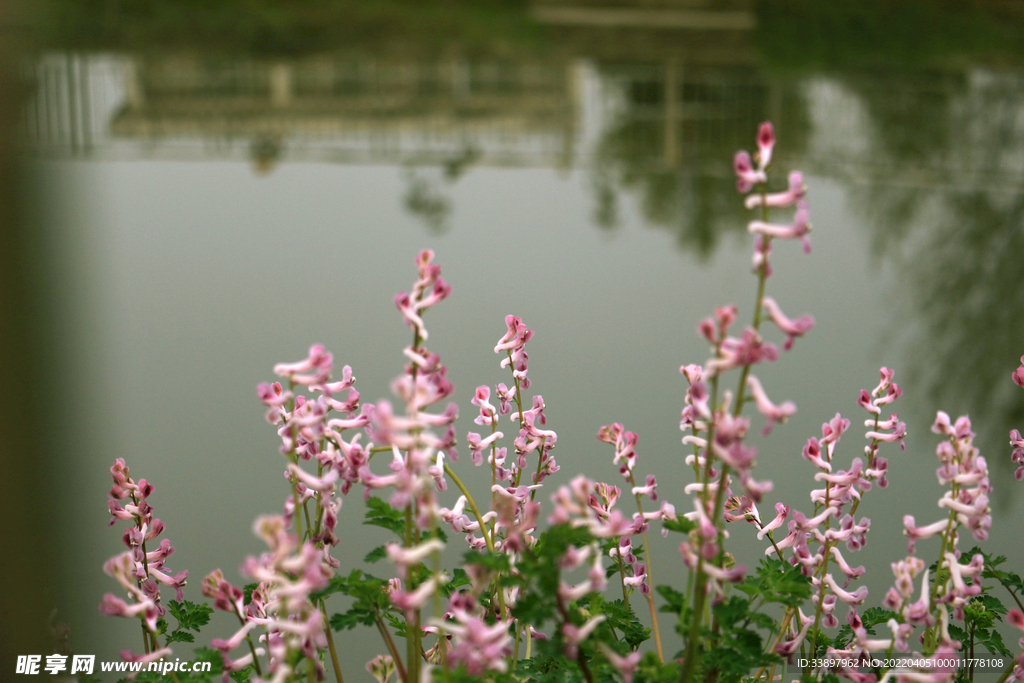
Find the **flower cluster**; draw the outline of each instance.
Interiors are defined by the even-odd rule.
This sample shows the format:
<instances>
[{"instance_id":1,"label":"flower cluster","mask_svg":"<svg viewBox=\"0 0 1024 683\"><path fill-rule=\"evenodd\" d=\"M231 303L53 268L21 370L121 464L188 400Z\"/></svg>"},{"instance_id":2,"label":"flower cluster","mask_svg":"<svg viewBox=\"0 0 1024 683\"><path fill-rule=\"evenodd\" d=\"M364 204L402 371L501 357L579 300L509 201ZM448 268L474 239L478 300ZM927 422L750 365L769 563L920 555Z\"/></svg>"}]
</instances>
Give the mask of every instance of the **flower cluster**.
<instances>
[{"instance_id":1,"label":"flower cluster","mask_svg":"<svg viewBox=\"0 0 1024 683\"><path fill-rule=\"evenodd\" d=\"M269 657L269 681L286 680L295 670L295 662L305 659L316 671L318 680L323 674L318 653L326 644L324 618L310 594L324 588L332 575L331 569L322 561L321 551L313 541L306 541L300 544L297 536L288 530L288 521L282 514L259 517L253 529L268 545L269 551L258 557L248 557L242 567L242 574L258 583L241 627L229 640L213 640L212 645L223 653L225 672L237 671L251 665L265 650L253 647L249 640L250 653L232 661L227 654L242 644L254 629L261 628L264 632L259 639ZM204 579L204 594L228 603L229 610L242 618L238 591L215 573Z\"/></svg>"},{"instance_id":2,"label":"flower cluster","mask_svg":"<svg viewBox=\"0 0 1024 683\"><path fill-rule=\"evenodd\" d=\"M865 585L850 591L849 584L864 574L864 566L852 567L838 545L843 544L847 552L856 552L864 547L871 520L865 517L858 519L856 514L864 495L877 482L884 487L885 461L878 456L879 444L900 439L905 435L906 427L895 414L880 422L881 407L900 395L899 387L892 381L894 373L887 368L881 368L881 383L871 392L861 391L861 403L873 417L865 423L871 430L864 435L870 442L864 449L870 460L866 466L860 457L853 459L848 469L835 469L837 446L852 423L839 414L822 425L822 437L809 439L803 449L803 457L818 469L815 478L824 487L812 490L810 496L815 511L810 517L799 511L792 512L787 536L764 551L767 555L791 548L790 562L810 578L815 612L813 619L798 612L801 628L791 630L789 640L776 644L776 652L790 656L808 635L810 626L832 628L839 624L835 611L839 602L847 605L849 621L856 637L851 649L843 650L832 648L831 652L848 655L861 646L857 607L865 602L868 592ZM776 519L764 528L781 525L790 510L780 509ZM830 568L837 569L842 576L838 581Z\"/></svg>"},{"instance_id":3,"label":"flower cluster","mask_svg":"<svg viewBox=\"0 0 1024 683\"><path fill-rule=\"evenodd\" d=\"M580 475L540 499L537 494L560 469L551 454L559 435L548 427L544 397L524 394L531 386L527 346L535 333L511 314L495 347L507 383L478 385L470 401L479 431L466 433L471 462L490 469L489 505L480 505L455 471L457 405L448 402L455 390L438 355L427 348L426 312L452 292L428 249L415 258L418 278L394 301L413 338L403 351L407 364L390 387L397 400L363 404L350 366L335 380L333 355L317 343L302 360L273 367L279 380L256 388L268 421L276 427L289 490L282 513L258 517L254 528L268 550L245 561L240 572L254 583L241 590L216 569L203 579L202 594L239 622L234 634L210 643L220 655L224 680L280 683L326 678L328 651L338 683L342 673L332 631L375 625L388 651L369 660L365 668L378 683L549 678L572 683L606 681L776 680L775 666L798 655L848 662L865 653L910 651L918 628L924 654L913 669L809 666L804 681L835 674L857 683L951 683L958 674L947 658L980 643L1010 655L991 629L1001 615L1024 631L1022 610L1005 611L981 585L981 578L996 578L1019 603L1020 577L994 569L1001 559L957 549L962 532L985 541L991 525L989 474L968 418L938 413L932 430L943 437L937 448L943 519L923 526L905 517L910 555L891 565L895 580L878 609L865 609L869 590L856 584L866 571L849 561L866 543L872 520L858 512L866 493L889 484L883 444L904 444L908 429L890 407L903 393L884 366L875 389L861 391L856 403L866 411L863 456L845 457L839 448L852 423L837 412L801 449L816 481L806 511L776 501L772 519L760 515L773 483L753 478L757 456L750 418L764 421L763 438L797 412L793 401L774 402L753 369L778 359L815 326L810 314L791 319L768 293L772 241L799 239L807 250L810 227L802 173L789 173L786 190L767 192L776 134L767 122L758 129L756 155L738 152L733 163L746 208L761 212L747 227L756 238L753 260L758 292L749 325L739 329L737 306L720 306L697 327L711 349L705 364L680 367L688 385L679 423L695 480L683 489L691 498L680 516L656 477L639 468L638 435L617 422L599 428L597 439L611 446L622 487ZM166 539L150 549L164 529L147 502L154 488L145 480L134 481L118 459L108 505L113 519L130 522L123 539L128 549L105 565L132 602L106 594L100 611L142 621L145 654L121 653L126 660L151 661L169 656L168 643L191 638L167 631L159 584L174 587L178 601L167 605L180 624L196 623L181 602L187 571L174 576L164 563L174 550ZM387 560L392 573L380 579L360 570L339 574L343 497L361 486L366 503L366 521L398 537L372 550L365 561ZM682 533L679 552L689 572L689 596L654 580L650 531L656 521L663 535ZM738 522L769 544L758 567L749 570L726 550L727 523ZM684 640L681 655L665 657L658 614L674 613ZM464 536L467 548L461 568L445 572L443 555L448 543L441 526ZM934 566L914 554L916 542L936 537L940 545ZM1024 478L1024 436L1010 432L1017 478ZM329 616L325 600L337 592L352 600L347 611ZM650 629L641 623L629 601L641 596L648 605ZM1024 651L1002 678L1024 683ZM771 223L771 212L794 208L792 223ZM604 595L616 573L622 600ZM1024 388L1024 358L1011 379ZM771 342L762 328L769 320L778 331ZM651 637L656 652L643 655L640 647ZM780 620L765 612L781 605ZM405 638L404 655L394 636Z\"/></svg>"},{"instance_id":4,"label":"flower cluster","mask_svg":"<svg viewBox=\"0 0 1024 683\"><path fill-rule=\"evenodd\" d=\"M140 656L126 650L121 653L123 660L149 662L171 654L170 648L159 646L157 620L166 614L166 608L162 605L159 583L174 588L177 600L183 600L183 590L189 572L184 571L172 576L164 561L175 551L169 540L164 538L155 549L150 550L147 544L155 541L165 529L164 524L153 516L153 510L148 501L155 488L146 479L133 480L125 461L119 457L111 468L113 483L109 493L108 507L111 515L111 526L119 519L131 523L121 538L128 551L113 557L104 564L104 571L118 582L133 602L129 604L113 594L105 594L100 609L102 614L140 619L149 635L145 640L145 654Z\"/></svg>"}]
</instances>

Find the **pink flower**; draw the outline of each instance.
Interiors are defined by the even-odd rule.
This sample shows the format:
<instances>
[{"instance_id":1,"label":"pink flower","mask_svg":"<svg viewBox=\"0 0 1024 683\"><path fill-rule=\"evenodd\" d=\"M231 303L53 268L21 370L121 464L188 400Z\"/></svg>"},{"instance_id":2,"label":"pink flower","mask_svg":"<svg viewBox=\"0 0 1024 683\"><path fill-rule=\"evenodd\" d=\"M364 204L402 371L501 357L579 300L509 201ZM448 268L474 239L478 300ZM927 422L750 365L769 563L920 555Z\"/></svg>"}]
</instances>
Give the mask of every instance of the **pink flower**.
<instances>
[{"instance_id":1,"label":"pink flower","mask_svg":"<svg viewBox=\"0 0 1024 683\"><path fill-rule=\"evenodd\" d=\"M471 452L471 458L474 464L478 466L483 463L483 457L482 452L493 444L497 440L503 438L503 433L499 431L495 431L490 435L482 439L480 434L469 432L467 435L467 443Z\"/></svg>"},{"instance_id":2,"label":"pink flower","mask_svg":"<svg viewBox=\"0 0 1024 683\"><path fill-rule=\"evenodd\" d=\"M472 404L478 406L480 410L479 416L473 421L479 425L494 425L497 421L497 411L494 406L489 403L490 393L490 388L485 385L477 387L474 397L471 401Z\"/></svg>"},{"instance_id":3,"label":"pink flower","mask_svg":"<svg viewBox=\"0 0 1024 683\"><path fill-rule=\"evenodd\" d=\"M768 420L762 434L766 435L770 433L775 423L782 424L797 411L794 402L787 401L778 406L772 403L768 397L757 377L751 374L747 378L747 384L755 401L758 411Z\"/></svg>"},{"instance_id":4,"label":"pink flower","mask_svg":"<svg viewBox=\"0 0 1024 683\"><path fill-rule=\"evenodd\" d=\"M449 656L450 663L464 665L468 674L472 676L481 677L488 671L506 672L507 666L506 658L512 653L512 642L507 624L501 621L491 624L485 623L481 618L469 614L465 610L450 608L456 622L445 622L444 629L453 635L453 646Z\"/></svg>"},{"instance_id":5,"label":"pink flower","mask_svg":"<svg viewBox=\"0 0 1024 683\"><path fill-rule=\"evenodd\" d=\"M393 658L389 655L379 655L365 664L365 668L378 683L387 683L395 671L395 666Z\"/></svg>"},{"instance_id":6,"label":"pink flower","mask_svg":"<svg viewBox=\"0 0 1024 683\"><path fill-rule=\"evenodd\" d=\"M324 345L314 344L310 349L306 359L293 363L281 363L274 366L275 374L287 378L290 382L303 385L312 385L321 384L328 380L333 364L333 355L326 351Z\"/></svg>"},{"instance_id":7,"label":"pink flower","mask_svg":"<svg viewBox=\"0 0 1024 683\"><path fill-rule=\"evenodd\" d=\"M607 618L603 615L591 617L583 626L578 627L569 622L563 623L562 630L566 658L575 659L578 653L578 647L597 627L602 622Z\"/></svg>"},{"instance_id":8,"label":"pink flower","mask_svg":"<svg viewBox=\"0 0 1024 683\"><path fill-rule=\"evenodd\" d=\"M915 542L920 539L929 538L945 531L948 524L948 520L942 519L932 524L920 527L916 527L914 515L906 515L903 519L905 529L904 534L910 538L908 545L908 552L914 553Z\"/></svg>"},{"instance_id":9,"label":"pink flower","mask_svg":"<svg viewBox=\"0 0 1024 683\"><path fill-rule=\"evenodd\" d=\"M1018 430L1015 429L1010 432L1010 443L1014 448L1011 458L1012 462L1019 464L1020 466L1015 473L1015 477L1018 481L1024 479L1024 440Z\"/></svg>"},{"instance_id":10,"label":"pink flower","mask_svg":"<svg viewBox=\"0 0 1024 683\"><path fill-rule=\"evenodd\" d=\"M777 513L775 518L767 524L761 527L757 534L758 540L762 540L766 535L775 529L779 528L787 518L790 512L790 508L779 501L775 507Z\"/></svg>"},{"instance_id":11,"label":"pink flower","mask_svg":"<svg viewBox=\"0 0 1024 683\"><path fill-rule=\"evenodd\" d=\"M810 253L810 243L808 235L811 230L809 218L809 207L803 199L797 201L797 211L792 224L785 225L768 223L758 220L752 221L748 226L748 232L778 239L801 239L805 253Z\"/></svg>"},{"instance_id":12,"label":"pink flower","mask_svg":"<svg viewBox=\"0 0 1024 683\"><path fill-rule=\"evenodd\" d=\"M758 157L759 168L763 170L769 166L771 162L772 152L776 141L773 126L770 122L767 121L760 124L757 135Z\"/></svg>"},{"instance_id":13,"label":"pink flower","mask_svg":"<svg viewBox=\"0 0 1024 683\"><path fill-rule=\"evenodd\" d=\"M242 590L235 587L226 580L221 570L216 569L204 578L202 586L203 595L213 599L215 608L220 610L238 614L244 618L244 612L243 601L244 595Z\"/></svg>"},{"instance_id":14,"label":"pink flower","mask_svg":"<svg viewBox=\"0 0 1024 683\"><path fill-rule=\"evenodd\" d=\"M818 439L811 437L807 442L802 452L803 457L814 464L825 472L831 472L832 467L830 463L821 457L821 452L820 443Z\"/></svg>"},{"instance_id":15,"label":"pink flower","mask_svg":"<svg viewBox=\"0 0 1024 683\"><path fill-rule=\"evenodd\" d=\"M800 337L813 328L815 322L813 317L809 315L805 315L796 320L792 320L785 316L781 309L772 297L765 297L763 301L763 306L768 312L770 317L783 333L787 335L787 340L784 345L784 350L790 350L796 337Z\"/></svg>"},{"instance_id":16,"label":"pink flower","mask_svg":"<svg viewBox=\"0 0 1024 683\"><path fill-rule=\"evenodd\" d=\"M632 683L635 672L639 665L642 653L638 651L632 652L628 655L624 657L619 655L608 646L602 643L599 646L602 653L614 669L616 669L622 677L624 683Z\"/></svg>"},{"instance_id":17,"label":"pink flower","mask_svg":"<svg viewBox=\"0 0 1024 683\"><path fill-rule=\"evenodd\" d=\"M733 163L734 171L737 177L737 190L742 193L746 193L753 189L755 185L767 182L767 176L763 169L754 169L749 153L745 151L740 151L735 154Z\"/></svg>"},{"instance_id":18,"label":"pink flower","mask_svg":"<svg viewBox=\"0 0 1024 683\"><path fill-rule=\"evenodd\" d=\"M778 351L774 344L768 343L752 328L748 328L743 333L741 338L728 337L721 342L718 356L707 361L704 366L708 377L712 377L728 370L748 365L752 365L765 361L775 361L778 357Z\"/></svg>"},{"instance_id":19,"label":"pink flower","mask_svg":"<svg viewBox=\"0 0 1024 683\"><path fill-rule=\"evenodd\" d=\"M1015 370L1011 375L1012 380L1019 386L1024 387L1024 356L1022 356L1021 361L1022 365Z\"/></svg>"},{"instance_id":20,"label":"pink flower","mask_svg":"<svg viewBox=\"0 0 1024 683\"><path fill-rule=\"evenodd\" d=\"M802 611L798 609L798 615L801 627L798 633L788 641L779 641L775 647L775 652L783 657L790 657L797 651L809 631L810 627L814 622L814 618L805 616Z\"/></svg>"},{"instance_id":21,"label":"pink flower","mask_svg":"<svg viewBox=\"0 0 1024 683\"><path fill-rule=\"evenodd\" d=\"M792 171L788 177L789 186L786 191L777 193L769 193L763 196L757 193L750 194L745 200L746 209L751 209L762 206L773 208L784 208L794 204L806 195L806 186L804 185L802 172Z\"/></svg>"}]
</instances>

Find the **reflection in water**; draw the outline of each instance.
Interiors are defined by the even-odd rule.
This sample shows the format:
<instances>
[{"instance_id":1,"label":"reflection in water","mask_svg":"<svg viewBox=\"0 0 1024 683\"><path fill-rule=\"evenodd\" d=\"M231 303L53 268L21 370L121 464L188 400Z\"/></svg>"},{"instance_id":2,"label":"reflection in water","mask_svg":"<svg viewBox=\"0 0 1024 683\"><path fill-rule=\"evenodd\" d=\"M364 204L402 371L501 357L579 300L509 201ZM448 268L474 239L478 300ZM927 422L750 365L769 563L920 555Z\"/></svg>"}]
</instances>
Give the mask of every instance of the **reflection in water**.
<instances>
[{"instance_id":1,"label":"reflection in water","mask_svg":"<svg viewBox=\"0 0 1024 683\"><path fill-rule=\"evenodd\" d=\"M409 213L421 219L429 231L435 235L445 233L449 227L449 219L453 209L452 200L443 194L438 181L433 181L415 169L409 167L405 174L405 179L409 186L404 196L403 202L406 209Z\"/></svg>"},{"instance_id":2,"label":"reflection in water","mask_svg":"<svg viewBox=\"0 0 1024 683\"><path fill-rule=\"evenodd\" d=\"M736 150L750 145L750 133L761 121L771 118L786 139L789 158L801 154L804 144L803 108L796 85L771 83L750 66L724 65L687 65L672 59L659 66L611 65L601 67L601 80L612 112L594 153L592 168L597 199L595 222L609 228L617 223L617 196L622 190L639 193L644 216L650 224L675 232L679 246L708 257L724 232L744 229L747 214L734 198L734 180L730 160Z\"/></svg>"},{"instance_id":3,"label":"reflection in water","mask_svg":"<svg viewBox=\"0 0 1024 683\"><path fill-rule=\"evenodd\" d=\"M1024 420L1024 405L1004 377L1022 350L1018 322L1024 318L1024 292L1017 262L1024 246L1024 79L1019 72L959 65L898 70L832 70L826 75L767 71L754 46L766 43L748 14L676 13L674 21L701 19L704 30L651 28L668 16L646 14L639 8L610 11L541 2L535 14L552 25L557 49L524 47L410 56L389 48L354 48L351 52L286 59L205 57L192 53L114 57L50 54L28 71L37 93L26 109L26 132L40 154L95 158L248 159L261 174L289 161L399 165L407 169L403 206L435 234L446 230L453 207L449 189L473 166L584 168L592 189L594 223L610 231L618 224L623 196L635 195L647 224L675 233L679 246L707 258L726 232L742 230L747 217L735 200L730 160L762 119L773 119L788 156L779 163L843 182L871 227L878 256L896 270L903 308L897 322L904 332L913 372L950 411L973 406L991 419L995 435ZM1004 445L993 440L983 446L998 453Z\"/></svg>"},{"instance_id":4,"label":"reflection in water","mask_svg":"<svg viewBox=\"0 0 1024 683\"><path fill-rule=\"evenodd\" d=\"M272 171L283 154L283 143L280 136L268 134L253 138L250 149L250 153L253 161L254 172L258 175L266 175Z\"/></svg>"},{"instance_id":5,"label":"reflection in water","mask_svg":"<svg viewBox=\"0 0 1024 683\"><path fill-rule=\"evenodd\" d=\"M995 453L1005 452L1007 430L1024 422L1024 399L1007 377L1024 350L1021 322L1024 318L1024 275L1020 267L1020 254L1024 253L1024 75L977 71L963 74L933 74L907 88L908 74L894 74L885 79L850 77L844 83L870 114L871 128L865 155L873 159L862 184L854 185L854 196L872 225L875 251L897 271L908 361L920 387L933 397L933 406L959 412L970 410L980 429L983 450ZM1009 466L1009 460L997 457L997 467Z\"/></svg>"}]
</instances>

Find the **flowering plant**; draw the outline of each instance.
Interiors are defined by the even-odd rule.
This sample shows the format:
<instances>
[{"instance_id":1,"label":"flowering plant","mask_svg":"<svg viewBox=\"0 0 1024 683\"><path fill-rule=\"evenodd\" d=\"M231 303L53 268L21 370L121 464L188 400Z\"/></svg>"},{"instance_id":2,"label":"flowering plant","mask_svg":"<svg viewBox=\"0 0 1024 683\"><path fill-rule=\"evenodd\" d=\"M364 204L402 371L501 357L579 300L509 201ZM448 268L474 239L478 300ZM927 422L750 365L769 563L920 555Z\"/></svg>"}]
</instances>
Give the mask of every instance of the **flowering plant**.
<instances>
[{"instance_id":1,"label":"flowering plant","mask_svg":"<svg viewBox=\"0 0 1024 683\"><path fill-rule=\"evenodd\" d=\"M187 572L172 575L164 563L174 551L167 538L151 549L165 526L152 515L152 483L132 479L123 460L115 462L109 505L113 519L130 523L123 539L128 550L104 566L131 600L105 595L101 612L140 620L144 652L123 651L122 658L143 663L167 659L175 642L191 642L215 609L232 614L239 629L196 653L213 664L212 673L141 673L137 680L342 681L340 657L333 633L365 625L381 634L382 652L365 664L377 682L476 681L776 681L792 663L803 680L948 682L972 679L982 647L1001 662L1001 681L1024 681L1024 637L1013 654L996 627L1003 619L1024 632L1021 577L999 568L1003 559L959 547L962 534L984 542L991 524L989 474L967 417L936 416L942 518L920 526L912 516L903 519L909 555L893 563L894 583L877 606L867 607L868 588L854 585L866 571L850 561L865 545L872 521L859 512L865 495L888 484L885 450L903 446L907 426L890 410L902 393L891 369L881 368L879 383L856 400L865 424L863 455L850 458L839 447L853 423L838 413L802 449L815 485L805 511L778 501L769 520L759 510L773 485L754 476L757 450L747 443L750 404L763 418L765 436L797 411L792 401L773 402L753 369L781 357L765 323L771 322L786 352L815 325L811 315L791 319L768 293L773 243L798 239L809 253L809 212L802 174L792 172L785 191L767 192L775 134L767 122L758 130L756 154L736 153L737 188L759 217L749 223L757 288L751 323L736 333L737 306L720 307L697 328L712 350L707 362L680 368L688 385L680 425L693 483L669 496L639 464L638 435L615 423L598 431L624 481L618 485L579 476L557 480L551 493L540 492L560 468L553 455L559 435L547 426L544 398L533 393L526 347L535 333L511 314L495 347L505 381L478 386L471 402L478 431L465 434L471 464L491 470L489 495L474 495L458 476L457 410L446 368L429 348L424 314L452 293L430 251L417 256L418 279L395 302L412 335L403 372L391 385L398 402L363 403L348 365L336 380L332 353L315 344L304 360L274 366L279 381L257 387L269 423L277 427L289 490L281 513L257 518L255 529L268 551L245 561L241 570L253 583L236 588L217 569L200 583L214 608L182 599ZM335 555L343 500L355 487L367 500L366 522L394 535L366 557L366 563L388 562L382 577L357 569L344 576ZM666 537L676 533L687 589L679 591L665 579L683 579L651 564L652 525ZM750 571L727 551L728 525L738 522L765 543L765 557ZM661 624L668 615L683 641L680 652L666 651ZM1017 479L1024 477L1024 439L1016 430L1010 434ZM460 565L446 570L442 551L465 543ZM795 209L790 223L771 222L773 210ZM162 603L160 583L175 590L177 600ZM1024 388L1024 357L1012 380ZM932 563L914 554L927 542ZM1008 610L999 598L1007 592L1017 606ZM337 594L348 598L344 612L334 606ZM172 631L165 618L168 610L179 624Z\"/></svg>"}]
</instances>

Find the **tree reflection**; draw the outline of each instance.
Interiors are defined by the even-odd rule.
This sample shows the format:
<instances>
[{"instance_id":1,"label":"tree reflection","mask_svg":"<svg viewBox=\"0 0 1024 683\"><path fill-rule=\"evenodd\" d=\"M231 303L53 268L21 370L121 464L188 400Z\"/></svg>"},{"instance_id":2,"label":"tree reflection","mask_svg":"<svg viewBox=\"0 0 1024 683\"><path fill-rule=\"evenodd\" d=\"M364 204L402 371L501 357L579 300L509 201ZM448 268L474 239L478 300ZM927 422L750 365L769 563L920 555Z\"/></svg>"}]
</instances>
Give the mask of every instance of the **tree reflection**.
<instances>
[{"instance_id":1,"label":"tree reflection","mask_svg":"<svg viewBox=\"0 0 1024 683\"><path fill-rule=\"evenodd\" d=\"M711 255L724 233L743 231L749 216L735 197L731 158L737 149L749 147L758 124L771 117L786 140L789 156L802 154L806 140L806 111L799 90L791 84L771 82L752 67L689 65L670 61L663 66L604 65L600 70L611 115L595 151L591 177L595 192L595 223L607 229L617 225L617 195L621 192L638 194L644 218L650 225L675 233L678 246L706 258Z\"/></svg>"},{"instance_id":2,"label":"tree reflection","mask_svg":"<svg viewBox=\"0 0 1024 683\"><path fill-rule=\"evenodd\" d=\"M951 413L971 412L984 450L994 454L995 467L1009 468L1006 433L1024 421L1024 396L1008 377L1024 350L1024 272L1020 267L1020 255L1024 253L1024 77L1016 73L977 71L947 74L893 74L883 79L849 76L844 83L859 96L870 116L867 183L853 186L854 206L862 206L873 230L873 248L881 259L895 266L900 325L914 384L931 398L932 410L942 408Z\"/></svg>"}]
</instances>

